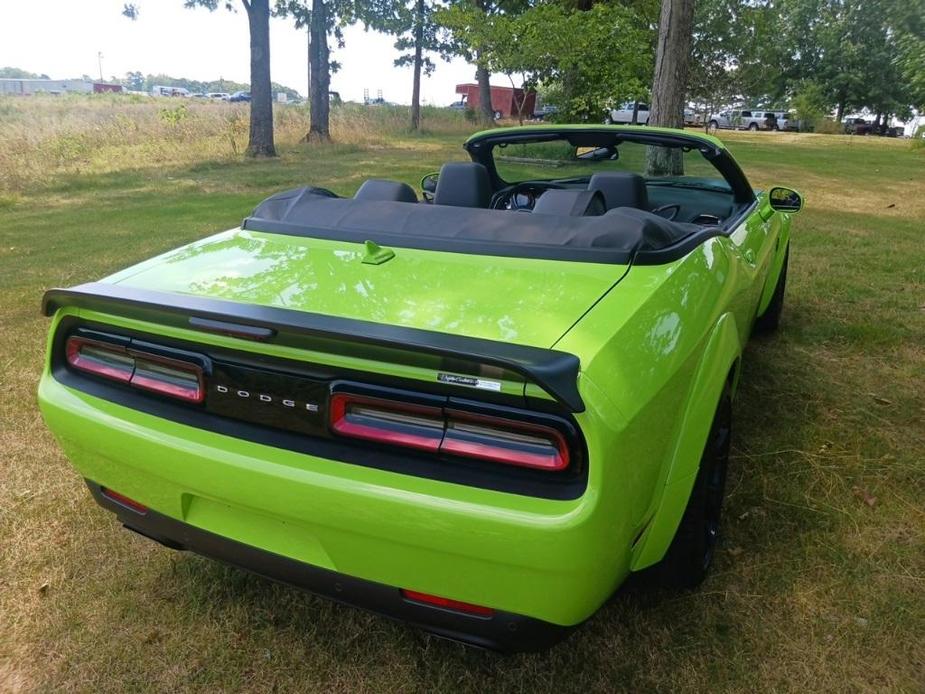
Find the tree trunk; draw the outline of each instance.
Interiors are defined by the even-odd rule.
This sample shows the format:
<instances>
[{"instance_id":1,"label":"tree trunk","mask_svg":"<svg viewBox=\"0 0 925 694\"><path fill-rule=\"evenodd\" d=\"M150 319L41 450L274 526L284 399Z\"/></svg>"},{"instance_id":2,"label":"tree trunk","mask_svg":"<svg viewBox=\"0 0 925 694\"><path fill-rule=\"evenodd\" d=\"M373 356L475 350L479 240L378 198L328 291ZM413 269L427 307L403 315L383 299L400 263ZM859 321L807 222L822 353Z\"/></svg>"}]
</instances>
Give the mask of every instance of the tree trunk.
<instances>
[{"instance_id":1,"label":"tree trunk","mask_svg":"<svg viewBox=\"0 0 925 694\"><path fill-rule=\"evenodd\" d=\"M483 125L490 126L494 124L494 110L491 101L490 75L487 69L479 66L476 71L476 77L479 89L479 120Z\"/></svg>"},{"instance_id":2,"label":"tree trunk","mask_svg":"<svg viewBox=\"0 0 925 694\"><path fill-rule=\"evenodd\" d=\"M638 113L639 101L637 100L633 102L633 109L631 121L631 124L635 125L638 124Z\"/></svg>"},{"instance_id":3,"label":"tree trunk","mask_svg":"<svg viewBox=\"0 0 925 694\"><path fill-rule=\"evenodd\" d=\"M311 64L310 71L311 84L310 119L310 129L306 140L324 142L330 140L330 125L329 121L330 109L329 89L330 85L330 54L327 39L327 3L323 0L312 0L310 27Z\"/></svg>"},{"instance_id":4,"label":"tree trunk","mask_svg":"<svg viewBox=\"0 0 925 694\"><path fill-rule=\"evenodd\" d=\"M307 92L306 94L309 105L312 100L312 78L311 80L312 72L311 67L312 51L311 30L310 25L307 29L307 78L308 76L307 85Z\"/></svg>"},{"instance_id":5,"label":"tree trunk","mask_svg":"<svg viewBox=\"0 0 925 694\"><path fill-rule=\"evenodd\" d=\"M652 95L648 125L683 129L683 114L692 39L694 0L662 0ZM652 175L683 175L682 150L670 148L649 147L647 151L647 174Z\"/></svg>"},{"instance_id":6,"label":"tree trunk","mask_svg":"<svg viewBox=\"0 0 925 694\"><path fill-rule=\"evenodd\" d=\"M247 150L248 156L276 156L274 143L270 62L269 21L270 15L269 0L245 0L244 5L248 15L250 38L250 50L251 62L250 66L251 88L249 144Z\"/></svg>"},{"instance_id":7,"label":"tree trunk","mask_svg":"<svg viewBox=\"0 0 925 694\"><path fill-rule=\"evenodd\" d=\"M837 106L835 120L840 123L843 119L845 107L844 98L840 97L838 101Z\"/></svg>"},{"instance_id":8,"label":"tree trunk","mask_svg":"<svg viewBox=\"0 0 925 694\"><path fill-rule=\"evenodd\" d=\"M423 55L424 13L425 9L424 0L417 0L414 33L414 40L415 50L414 55L411 112L411 128L414 132L420 129L421 114L420 99L421 78Z\"/></svg>"}]
</instances>

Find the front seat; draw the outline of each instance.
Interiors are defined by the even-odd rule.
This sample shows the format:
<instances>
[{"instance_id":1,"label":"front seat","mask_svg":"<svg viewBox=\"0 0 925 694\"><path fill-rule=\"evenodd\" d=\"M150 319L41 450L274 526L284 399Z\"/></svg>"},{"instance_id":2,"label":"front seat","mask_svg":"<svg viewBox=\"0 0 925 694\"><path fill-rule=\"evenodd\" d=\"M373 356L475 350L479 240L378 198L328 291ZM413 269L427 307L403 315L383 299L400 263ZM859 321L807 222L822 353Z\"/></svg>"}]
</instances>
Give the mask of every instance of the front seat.
<instances>
[{"instance_id":1,"label":"front seat","mask_svg":"<svg viewBox=\"0 0 925 694\"><path fill-rule=\"evenodd\" d=\"M408 185L401 182L384 179L367 179L360 187L354 195L354 199L359 200L384 201L407 202L416 203L418 200L415 191Z\"/></svg>"},{"instance_id":2,"label":"front seat","mask_svg":"<svg viewBox=\"0 0 925 694\"><path fill-rule=\"evenodd\" d=\"M603 194L605 203L608 210L620 207L630 207L643 210L648 210L649 206L645 179L640 175L630 172L603 172L592 175L588 185L588 190L599 191Z\"/></svg>"},{"instance_id":3,"label":"front seat","mask_svg":"<svg viewBox=\"0 0 925 694\"><path fill-rule=\"evenodd\" d=\"M488 208L491 196L491 187L488 172L485 166L479 163L471 162L450 162L443 165L440 171L434 195L433 204L438 205L478 208Z\"/></svg>"}]
</instances>

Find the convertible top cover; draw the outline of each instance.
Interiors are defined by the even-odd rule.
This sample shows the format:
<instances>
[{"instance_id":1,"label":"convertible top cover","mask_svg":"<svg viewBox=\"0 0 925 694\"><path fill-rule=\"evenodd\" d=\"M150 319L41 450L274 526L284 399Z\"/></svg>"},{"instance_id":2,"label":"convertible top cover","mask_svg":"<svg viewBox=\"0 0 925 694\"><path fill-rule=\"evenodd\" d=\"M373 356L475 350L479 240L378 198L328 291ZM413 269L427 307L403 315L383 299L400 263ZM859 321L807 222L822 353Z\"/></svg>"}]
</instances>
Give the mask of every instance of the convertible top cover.
<instances>
[{"instance_id":1,"label":"convertible top cover","mask_svg":"<svg viewBox=\"0 0 925 694\"><path fill-rule=\"evenodd\" d=\"M630 262L636 253L670 248L704 228L698 225L673 222L642 210L620 207L598 216L575 216L493 210L428 204L339 198L322 188L303 187L274 195L264 200L244 222L242 229L361 243L369 239L384 245L477 254L623 264Z\"/></svg>"}]
</instances>

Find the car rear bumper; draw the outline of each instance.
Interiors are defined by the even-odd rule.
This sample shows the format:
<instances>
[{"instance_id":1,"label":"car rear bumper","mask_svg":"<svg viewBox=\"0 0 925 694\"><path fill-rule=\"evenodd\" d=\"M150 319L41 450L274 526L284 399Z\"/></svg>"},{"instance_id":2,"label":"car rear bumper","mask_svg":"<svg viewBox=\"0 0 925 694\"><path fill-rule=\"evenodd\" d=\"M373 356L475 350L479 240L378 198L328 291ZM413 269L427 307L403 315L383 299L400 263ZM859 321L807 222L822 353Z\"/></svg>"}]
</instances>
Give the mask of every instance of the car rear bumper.
<instances>
[{"instance_id":1,"label":"car rear bumper","mask_svg":"<svg viewBox=\"0 0 925 694\"><path fill-rule=\"evenodd\" d=\"M124 527L175 550L185 550L247 570L261 576L295 586L332 600L371 611L409 624L440 636L479 647L506 652L526 652L546 649L564 638L573 629L528 617L497 610L490 616L477 616L407 600L396 587L361 579L301 562L208 532L151 510L142 512L128 507L105 495L102 486L90 480L85 480L91 493L99 505L115 514Z\"/></svg>"},{"instance_id":2,"label":"car rear bumper","mask_svg":"<svg viewBox=\"0 0 925 694\"><path fill-rule=\"evenodd\" d=\"M194 531L272 557L288 566L314 567L320 576L340 576L340 580L387 587L389 597L380 604L331 593L327 578L309 589L481 645L510 649L492 635L498 621L467 639L439 621L429 626L420 615L421 606L406 607L398 589L415 591L491 608L516 641L535 630L534 623L569 627L584 621L599 608L629 572L629 551L619 552L621 528L601 507L593 478L581 499L551 500L470 487L332 461L187 426L97 398L65 386L46 371L39 388L39 403L46 422L81 475L158 512L151 516L172 524L170 532L128 523L133 528L213 557L212 545L170 536ZM261 564L224 555L216 557L295 584L300 582L260 568Z\"/></svg>"}]
</instances>

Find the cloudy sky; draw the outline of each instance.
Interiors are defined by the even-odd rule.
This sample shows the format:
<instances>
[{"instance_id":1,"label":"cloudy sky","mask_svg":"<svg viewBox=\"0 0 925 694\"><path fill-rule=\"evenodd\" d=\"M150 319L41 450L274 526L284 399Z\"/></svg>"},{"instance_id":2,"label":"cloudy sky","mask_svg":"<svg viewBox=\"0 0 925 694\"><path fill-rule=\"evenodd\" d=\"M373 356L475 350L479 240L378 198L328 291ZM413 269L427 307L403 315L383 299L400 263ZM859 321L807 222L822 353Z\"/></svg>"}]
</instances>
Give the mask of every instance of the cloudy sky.
<instances>
[{"instance_id":1,"label":"cloudy sky","mask_svg":"<svg viewBox=\"0 0 925 694\"><path fill-rule=\"evenodd\" d=\"M0 66L16 67L57 78L99 75L97 55L101 51L104 77L137 71L203 80L222 78L249 83L248 29L245 13L183 8L183 0L139 0L140 16L135 23L120 15L124 0L0 0ZM346 32L346 48L334 50L332 58L342 63L343 69L332 77L332 88L349 100L362 100L364 87L374 95L379 88L387 100L402 103L410 102L411 69L392 66L397 53L392 47L394 38L351 27ZM271 23L271 72L273 80L306 94L307 36L288 21L273 19ZM455 100L454 84L473 81L474 69L459 59L449 63L439 62L436 72L422 84L423 102L444 106ZM492 83L504 84L504 77Z\"/></svg>"}]
</instances>

